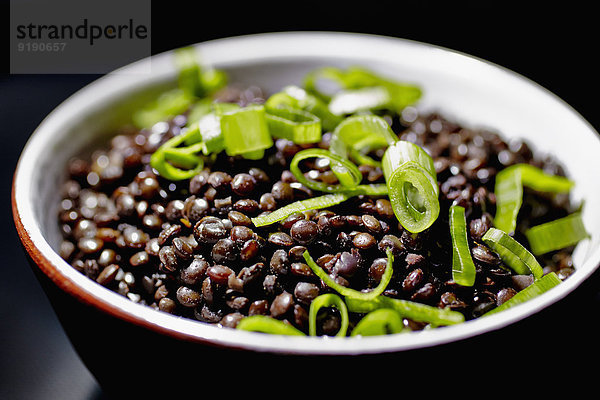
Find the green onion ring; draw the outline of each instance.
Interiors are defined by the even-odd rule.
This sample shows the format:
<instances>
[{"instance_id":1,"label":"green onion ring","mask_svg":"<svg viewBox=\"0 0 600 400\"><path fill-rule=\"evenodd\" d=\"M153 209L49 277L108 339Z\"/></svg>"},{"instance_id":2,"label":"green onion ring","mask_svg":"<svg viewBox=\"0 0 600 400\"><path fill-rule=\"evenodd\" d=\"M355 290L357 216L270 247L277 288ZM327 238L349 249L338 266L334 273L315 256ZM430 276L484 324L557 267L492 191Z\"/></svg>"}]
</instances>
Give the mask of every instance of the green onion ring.
<instances>
[{"instance_id":1,"label":"green onion ring","mask_svg":"<svg viewBox=\"0 0 600 400\"><path fill-rule=\"evenodd\" d=\"M333 67L322 67L314 70L305 75L303 84L306 90L328 104L332 97L318 89L318 81L321 79L327 79L335 82L339 84L343 87L348 87L347 79L345 79L345 72L339 68Z\"/></svg>"},{"instance_id":2,"label":"green onion ring","mask_svg":"<svg viewBox=\"0 0 600 400\"><path fill-rule=\"evenodd\" d=\"M389 192L389 196L395 215L403 227L413 233L418 233L430 227L439 216L440 208L438 196L439 192L435 170L432 159L421 147L406 141L398 141L386 150L382 162L384 175Z\"/></svg>"},{"instance_id":3,"label":"green onion ring","mask_svg":"<svg viewBox=\"0 0 600 400\"><path fill-rule=\"evenodd\" d=\"M476 276L476 269L471 254L468 239L466 227L465 209L460 206L454 205L450 207L450 229L452 244L452 277L454 282L462 286L473 286Z\"/></svg>"},{"instance_id":4,"label":"green onion ring","mask_svg":"<svg viewBox=\"0 0 600 400\"><path fill-rule=\"evenodd\" d=\"M303 252L303 256L307 264L318 277L328 286L347 298L350 298L366 300L371 300L379 296L385 289L391 280L393 273L393 267L394 257L391 249L386 249L387 263L386 269L377 287L372 290L367 292L363 292L343 286L338 283L327 274L327 272L317 265L310 255L308 251Z\"/></svg>"},{"instance_id":5,"label":"green onion ring","mask_svg":"<svg viewBox=\"0 0 600 400\"><path fill-rule=\"evenodd\" d=\"M178 145L184 142L187 138L187 134L182 134L173 137L168 140L153 153L150 160L150 165L157 171L159 175L167 179L176 181L189 179L198 174L204 168L204 162L202 158L192 154L200 149L195 145L179 148ZM177 167L169 163L169 161L178 162L191 168L186 170Z\"/></svg>"},{"instance_id":6,"label":"green onion ring","mask_svg":"<svg viewBox=\"0 0 600 400\"><path fill-rule=\"evenodd\" d=\"M324 67L313 70L305 76L304 85L307 91L327 102L331 101L331 96L320 90L317 86L319 80L324 79L329 80L337 84L342 89L357 89L380 86L385 88L389 93L389 108L399 110L418 101L422 94L421 89L416 86L404 83L393 81L377 75L369 70L359 67L350 67L345 70L333 67Z\"/></svg>"},{"instance_id":7,"label":"green onion ring","mask_svg":"<svg viewBox=\"0 0 600 400\"><path fill-rule=\"evenodd\" d=\"M256 227L268 225L278 222L286 218L293 213L317 209L324 209L346 201L351 196L341 193L334 193L294 202L280 208L266 215L252 218L250 219Z\"/></svg>"},{"instance_id":8,"label":"green onion ring","mask_svg":"<svg viewBox=\"0 0 600 400\"><path fill-rule=\"evenodd\" d=\"M386 184L361 184L352 189L346 190L343 192L348 195L357 195L378 196L383 196L388 195L389 192Z\"/></svg>"},{"instance_id":9,"label":"green onion ring","mask_svg":"<svg viewBox=\"0 0 600 400\"><path fill-rule=\"evenodd\" d=\"M496 179L494 192L496 197L496 213L494 219L494 226L499 229L510 234L514 232L516 228L518 214L521 207L523 195L523 187L526 186L534 190L543 192L560 193L568 192L573 187L574 183L565 177L546 174L543 170L528 164L515 164L502 170L496 175Z\"/></svg>"},{"instance_id":10,"label":"green onion ring","mask_svg":"<svg viewBox=\"0 0 600 400\"><path fill-rule=\"evenodd\" d=\"M158 122L165 121L183 112L190 107L194 99L188 92L178 88L163 93L154 100L145 105L144 107L133 113L132 118L134 124L139 128L149 128Z\"/></svg>"},{"instance_id":11,"label":"green onion ring","mask_svg":"<svg viewBox=\"0 0 600 400\"><path fill-rule=\"evenodd\" d=\"M328 307L332 306L338 309L341 317L341 325L336 337L342 337L346 336L347 331L349 324L349 320L348 311L345 303L338 295L331 293L327 293L318 296L311 301L309 312L309 336L317 336L317 315L319 310L324 307Z\"/></svg>"},{"instance_id":12,"label":"green onion ring","mask_svg":"<svg viewBox=\"0 0 600 400\"><path fill-rule=\"evenodd\" d=\"M481 317L485 317L518 305L523 303L551 289L561 283L561 281L558 277L555 272L550 272L532 283L531 285L518 292L511 298L496 308L489 311Z\"/></svg>"},{"instance_id":13,"label":"green onion ring","mask_svg":"<svg viewBox=\"0 0 600 400\"><path fill-rule=\"evenodd\" d=\"M591 236L586 230L580 213L575 213L565 217L529 228L525 233L527 239L533 254L538 255L565 248L576 244L580 241Z\"/></svg>"},{"instance_id":14,"label":"green onion ring","mask_svg":"<svg viewBox=\"0 0 600 400\"><path fill-rule=\"evenodd\" d=\"M352 331L350 336L372 336L401 333L404 328L402 316L395 310L386 308L382 308L370 312L361 319L356 325Z\"/></svg>"},{"instance_id":15,"label":"green onion ring","mask_svg":"<svg viewBox=\"0 0 600 400\"><path fill-rule=\"evenodd\" d=\"M297 144L316 143L321 140L321 122L319 118L312 114L304 110L285 107L279 107L277 108L268 108L266 116L270 132L273 137L286 139L292 141Z\"/></svg>"},{"instance_id":16,"label":"green onion ring","mask_svg":"<svg viewBox=\"0 0 600 400\"><path fill-rule=\"evenodd\" d=\"M332 134L330 144L330 151L335 154L345 158L350 154L362 164L381 166L381 163L366 155L368 151L390 145L398 141L398 138L385 119L374 115L355 115L344 119L336 128Z\"/></svg>"},{"instance_id":17,"label":"green onion ring","mask_svg":"<svg viewBox=\"0 0 600 400\"><path fill-rule=\"evenodd\" d=\"M317 117L321 121L321 125L324 130L328 131L332 130L341 122L342 118L333 114L329 111L328 106L324 101L308 93L303 89L297 86L291 85L285 87L282 91L274 94L269 97L265 103L267 110L275 108L284 107L303 110Z\"/></svg>"},{"instance_id":18,"label":"green onion ring","mask_svg":"<svg viewBox=\"0 0 600 400\"><path fill-rule=\"evenodd\" d=\"M290 170L299 182L310 189L317 190L322 192L335 193L350 189L356 188L360 183L362 179L362 174L355 165L346 159L335 154L330 151L322 149L311 148L311 149L302 150L295 154L290 164ZM310 158L325 158L330 160L332 170L334 170L340 181L340 185L330 185L323 182L319 182L306 178L300 169L299 165L300 161Z\"/></svg>"},{"instance_id":19,"label":"green onion ring","mask_svg":"<svg viewBox=\"0 0 600 400\"><path fill-rule=\"evenodd\" d=\"M266 116L266 112L264 106L251 105L250 106L224 112L220 116L220 124L226 153L231 156L238 155L243 155L247 153L251 155L260 150L264 150L272 147L273 143L268 127Z\"/></svg>"},{"instance_id":20,"label":"green onion ring","mask_svg":"<svg viewBox=\"0 0 600 400\"><path fill-rule=\"evenodd\" d=\"M203 98L224 86L227 81L227 74L223 71L203 66L198 63L198 58L197 49L191 45L186 47L179 48L174 51L174 61L178 71L178 86L192 95L198 98Z\"/></svg>"},{"instance_id":21,"label":"green onion ring","mask_svg":"<svg viewBox=\"0 0 600 400\"><path fill-rule=\"evenodd\" d=\"M199 165L202 161L201 157L196 156L193 151L188 151L184 148L167 148L163 150L165 158L169 160L172 164L182 168L188 169L192 169ZM197 147L194 144L194 151Z\"/></svg>"},{"instance_id":22,"label":"green onion ring","mask_svg":"<svg viewBox=\"0 0 600 400\"><path fill-rule=\"evenodd\" d=\"M173 54L174 62L178 71L178 86L193 96L204 97L205 93L200 81L201 69L197 61L196 48L189 46L175 49Z\"/></svg>"},{"instance_id":23,"label":"green onion ring","mask_svg":"<svg viewBox=\"0 0 600 400\"><path fill-rule=\"evenodd\" d=\"M363 111L382 109L388 106L391 100L389 91L385 87L377 86L348 90L343 90L333 95L329 103L329 111L333 114L338 116L352 114Z\"/></svg>"},{"instance_id":24,"label":"green onion ring","mask_svg":"<svg viewBox=\"0 0 600 400\"><path fill-rule=\"evenodd\" d=\"M482 241L498 254L504 263L512 269L518 274L533 274L534 278L539 280L543 275L543 270L533 254L532 254L524 247L513 238L503 231L495 228L490 228L482 238Z\"/></svg>"},{"instance_id":25,"label":"green onion ring","mask_svg":"<svg viewBox=\"0 0 600 400\"><path fill-rule=\"evenodd\" d=\"M414 321L428 323L436 326L457 324L465 321L464 315L458 311L454 311L449 308L441 308L407 300L390 298L386 296L381 295L375 298L367 300L347 297L345 300L349 311L359 313L368 313L378 309L384 308L393 309L405 318L410 319Z\"/></svg>"},{"instance_id":26,"label":"green onion ring","mask_svg":"<svg viewBox=\"0 0 600 400\"><path fill-rule=\"evenodd\" d=\"M254 315L252 316L247 316L240 320L236 327L236 329L248 331L259 332L271 334L275 334L297 336L306 336L303 332L289 324L271 317L262 315Z\"/></svg>"},{"instance_id":27,"label":"green onion ring","mask_svg":"<svg viewBox=\"0 0 600 400\"><path fill-rule=\"evenodd\" d=\"M172 165L168 162L164 151L156 151L151 157L151 165L158 173L161 177L175 181L190 179L202 171L204 164L199 157L200 162L194 168L187 170L183 170Z\"/></svg>"}]
</instances>

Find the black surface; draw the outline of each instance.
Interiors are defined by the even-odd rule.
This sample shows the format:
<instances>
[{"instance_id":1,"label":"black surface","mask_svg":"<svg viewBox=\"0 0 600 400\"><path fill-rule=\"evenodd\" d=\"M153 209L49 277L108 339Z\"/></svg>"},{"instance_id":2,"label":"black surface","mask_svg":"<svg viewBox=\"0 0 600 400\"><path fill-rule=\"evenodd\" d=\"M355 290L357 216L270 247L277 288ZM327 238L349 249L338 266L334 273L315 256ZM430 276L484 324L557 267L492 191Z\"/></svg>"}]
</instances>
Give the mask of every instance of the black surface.
<instances>
[{"instance_id":1,"label":"black surface","mask_svg":"<svg viewBox=\"0 0 600 400\"><path fill-rule=\"evenodd\" d=\"M152 38L153 52L157 53L174 47L214 38L260 32L296 30L328 30L366 32L408 38L452 48L502 65L536 81L568 102L598 130L600 123L596 100L599 84L594 56L597 37L590 10L569 7L563 3L548 16L548 9L524 11L517 6L502 2L503 6L464 4L458 10L453 1L443 7L427 1L420 5L400 4L391 9L371 9L325 10L314 2L298 4L295 10L280 10L277 15L269 15L267 6L250 5L213 14L214 9L188 10L186 3L171 2L153 5ZM14 400L21 399L101 400L107 399L72 349L24 257L13 225L10 209L10 184L18 156L28 137L45 116L63 100L96 77L87 75L21 76L8 74L8 63L0 79L0 156L5 167L1 169L2 237L0 248L2 256L0 282L0 399ZM579 377L574 370L580 359L598 359L597 328L600 311L600 278L596 275L566 299L538 316L512 329L511 340L516 340L515 331L521 332L530 347L520 347L521 354L511 353L510 343L501 343L502 335L492 336L500 345L493 354L512 362L502 363L480 354L467 356L475 368L486 370L492 379L524 373L524 360L538 359L548 355L537 347L540 343L549 348L547 363L535 366L549 376L558 376L571 383ZM512 372L501 369L508 364L519 367ZM456 359L448 364L456 365Z\"/></svg>"}]
</instances>

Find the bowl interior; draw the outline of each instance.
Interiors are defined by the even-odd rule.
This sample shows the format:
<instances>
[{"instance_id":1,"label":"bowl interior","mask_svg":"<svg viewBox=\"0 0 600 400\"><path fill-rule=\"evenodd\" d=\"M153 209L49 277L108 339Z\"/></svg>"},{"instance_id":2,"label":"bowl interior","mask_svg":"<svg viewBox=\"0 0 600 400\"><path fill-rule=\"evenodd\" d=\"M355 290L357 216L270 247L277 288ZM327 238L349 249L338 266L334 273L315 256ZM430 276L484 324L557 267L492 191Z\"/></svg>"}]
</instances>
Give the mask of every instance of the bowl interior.
<instances>
[{"instance_id":1,"label":"bowl interior","mask_svg":"<svg viewBox=\"0 0 600 400\"><path fill-rule=\"evenodd\" d=\"M592 238L578 245L574 259L577 270L567 281L547 294L505 313L432 332L387 337L376 340L341 340L324 346L313 339L275 339L265 344L264 335L239 332L227 332L192 321L181 321L148 308L134 304L82 276L60 259L56 253L61 237L56 221L60 193L56 189L65 178L65 167L68 159L108 140L117 127L128 121L133 110L162 88L174 84L175 73L170 53L161 54L150 60L143 60L98 80L74 95L48 116L32 136L22 155L15 178L15 197L21 221L35 245L54 266L60 275L84 290L102 299L118 312L141 313L144 319L199 338L271 350L279 350L292 347L298 351L319 352L366 352L395 350L425 346L465 337L504 326L544 307L564 296L595 270L600 260L600 205L599 186L591 184L600 173L600 143L597 134L585 120L557 97L521 76L489 63L448 50L413 42L365 35L329 33L290 33L259 35L219 40L197 45L203 60L228 72L233 82L258 86L271 93L289 84L301 84L303 75L317 67L360 65L392 78L416 83L423 88L424 96L418 107L424 110L437 111L466 126L487 128L509 138L516 137L526 139L535 150L556 156L576 183L572 195L575 202L585 198L584 221Z\"/></svg>"}]
</instances>

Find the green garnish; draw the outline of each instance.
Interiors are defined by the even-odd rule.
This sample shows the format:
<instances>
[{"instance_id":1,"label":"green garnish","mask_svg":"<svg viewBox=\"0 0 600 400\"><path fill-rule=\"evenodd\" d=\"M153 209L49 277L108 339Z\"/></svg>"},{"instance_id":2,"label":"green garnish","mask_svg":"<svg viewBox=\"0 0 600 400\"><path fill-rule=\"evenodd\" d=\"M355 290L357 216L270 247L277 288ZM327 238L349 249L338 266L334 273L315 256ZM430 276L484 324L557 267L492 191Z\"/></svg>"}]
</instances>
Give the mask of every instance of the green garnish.
<instances>
[{"instance_id":1,"label":"green garnish","mask_svg":"<svg viewBox=\"0 0 600 400\"><path fill-rule=\"evenodd\" d=\"M560 277L559 279L555 272L550 272L532 283L531 285L520 291L507 301L496 308L489 311L482 316L488 316L523 303L551 289L561 283Z\"/></svg>"},{"instance_id":2,"label":"green garnish","mask_svg":"<svg viewBox=\"0 0 600 400\"><path fill-rule=\"evenodd\" d=\"M338 193L334 194L329 194L294 202L280 208L266 215L250 218L254 225L258 227L272 224L282 220L295 213L316 209L325 209L343 202L347 200L349 196L342 193Z\"/></svg>"},{"instance_id":3,"label":"green garnish","mask_svg":"<svg viewBox=\"0 0 600 400\"><path fill-rule=\"evenodd\" d=\"M199 150L197 145L193 145L186 147L177 147L186 140L187 134L181 134L170 139L152 154L150 161L150 165L162 176L168 179L175 180L179 180L190 179L201 171L204 166L204 162L202 158L193 154Z\"/></svg>"},{"instance_id":4,"label":"green garnish","mask_svg":"<svg viewBox=\"0 0 600 400\"><path fill-rule=\"evenodd\" d=\"M402 316L396 311L392 309L382 308L370 312L362 318L351 332L351 336L374 336L399 333L403 331L404 327Z\"/></svg>"},{"instance_id":5,"label":"green garnish","mask_svg":"<svg viewBox=\"0 0 600 400\"><path fill-rule=\"evenodd\" d=\"M236 327L236 329L248 331L259 332L271 334L298 336L306 336L304 333L291 325L280 320L278 320L272 317L260 315L255 315L246 317L240 320Z\"/></svg>"},{"instance_id":6,"label":"green garnish","mask_svg":"<svg viewBox=\"0 0 600 400\"><path fill-rule=\"evenodd\" d=\"M268 98L265 104L268 110L279 108L287 108L303 110L319 118L322 128L327 131L332 130L342 121L342 118L330 112L327 104L320 99L308 93L303 89L297 86L290 85L285 87L282 91L274 94Z\"/></svg>"},{"instance_id":7,"label":"green garnish","mask_svg":"<svg viewBox=\"0 0 600 400\"><path fill-rule=\"evenodd\" d=\"M193 101L193 97L188 93L180 89L174 89L163 93L154 100L150 102L132 115L133 123L139 128L149 128L159 122L167 120L187 110Z\"/></svg>"},{"instance_id":8,"label":"green garnish","mask_svg":"<svg viewBox=\"0 0 600 400\"><path fill-rule=\"evenodd\" d=\"M312 148L297 152L290 163L290 170L298 181L305 186L311 189L329 193L336 193L356 188L360 183L362 179L362 175L357 166L345 158L337 155L328 150ZM323 158L329 160L331 169L335 172L340 184L332 185L324 182L320 182L307 178L301 170L299 165L301 161L312 158Z\"/></svg>"},{"instance_id":9,"label":"green garnish","mask_svg":"<svg viewBox=\"0 0 600 400\"><path fill-rule=\"evenodd\" d=\"M273 137L286 139L298 144L315 143L320 142L322 129L320 119L314 115L304 110L298 109L280 107L278 108L269 108L266 116L268 123L270 132Z\"/></svg>"},{"instance_id":10,"label":"green garnish","mask_svg":"<svg viewBox=\"0 0 600 400\"><path fill-rule=\"evenodd\" d=\"M397 218L404 228L413 233L418 233L430 227L437 218L440 210L438 195L439 190L432 158L421 147L406 141L399 141L388 147L383 157L382 163L384 176L388 187L390 201Z\"/></svg>"},{"instance_id":11,"label":"green garnish","mask_svg":"<svg viewBox=\"0 0 600 400\"><path fill-rule=\"evenodd\" d=\"M352 90L377 87L385 89L388 93L388 104L385 106L378 104L378 108L387 108L396 111L402 110L406 106L416 103L420 98L422 94L421 90L418 86L397 82L378 75L366 69L358 67L350 67L345 70L333 67L324 67L312 71L305 76L304 83L306 90L328 103L332 100L332 96L322 91L318 88L319 81L326 80L338 85L338 87L344 90Z\"/></svg>"},{"instance_id":12,"label":"green garnish","mask_svg":"<svg viewBox=\"0 0 600 400\"><path fill-rule=\"evenodd\" d=\"M476 276L476 269L473 260L471 256L466 227L465 209L460 206L454 205L450 207L450 229L452 244L452 277L455 282L462 286L473 286Z\"/></svg>"},{"instance_id":13,"label":"green garnish","mask_svg":"<svg viewBox=\"0 0 600 400\"><path fill-rule=\"evenodd\" d=\"M351 90L344 90L337 93L332 97L329 103L329 110L334 114L338 116L352 114L363 111L375 110L384 108L389 105L391 100L389 91L384 87L378 86L373 87L367 87Z\"/></svg>"},{"instance_id":14,"label":"green garnish","mask_svg":"<svg viewBox=\"0 0 600 400\"><path fill-rule=\"evenodd\" d=\"M543 276L543 269L533 255L529 251L513 238L506 233L496 228L490 228L482 238L482 241L498 254L504 263L512 269L518 274L532 274L536 280Z\"/></svg>"},{"instance_id":15,"label":"green garnish","mask_svg":"<svg viewBox=\"0 0 600 400\"><path fill-rule=\"evenodd\" d=\"M349 323L348 311L345 303L340 297L332 293L326 293L318 296L311 301L309 312L309 336L317 336L317 315L320 309L324 307L335 307L339 311L341 318L341 325L336 337L342 337L346 336Z\"/></svg>"},{"instance_id":16,"label":"green garnish","mask_svg":"<svg viewBox=\"0 0 600 400\"><path fill-rule=\"evenodd\" d=\"M538 255L565 248L576 244L580 241L590 236L586 230L580 213L575 213L568 216L533 227L527 230L525 234L531 248L533 254Z\"/></svg>"},{"instance_id":17,"label":"green garnish","mask_svg":"<svg viewBox=\"0 0 600 400\"><path fill-rule=\"evenodd\" d=\"M221 118L224 113L240 110L240 106L233 103L212 103L208 112L201 116L197 122L192 124L190 129L196 131L188 136L188 140L186 144L190 144L200 142L202 143L202 154L207 155L219 153L225 149L224 137L221 124Z\"/></svg>"},{"instance_id":18,"label":"green garnish","mask_svg":"<svg viewBox=\"0 0 600 400\"><path fill-rule=\"evenodd\" d=\"M398 137L392 130L388 123L383 118L373 115L357 115L346 118L338 125L332 134L330 145L330 151L342 157L347 158L349 154L360 163L376 166L381 166L381 162L372 159L366 154L374 149L386 147L398 141Z\"/></svg>"},{"instance_id":19,"label":"green garnish","mask_svg":"<svg viewBox=\"0 0 600 400\"><path fill-rule=\"evenodd\" d=\"M206 115L199 120L197 124L199 136L203 145L202 148L202 154L207 155L214 153L219 153L225 149L224 141L221 128L219 116L213 112Z\"/></svg>"},{"instance_id":20,"label":"green garnish","mask_svg":"<svg viewBox=\"0 0 600 400\"><path fill-rule=\"evenodd\" d=\"M314 262L308 251L303 252L303 256L307 264L318 277L328 286L347 298L367 300L373 299L380 295L385 289L391 280L393 273L393 267L394 257L391 250L387 248L386 252L387 256L387 264L386 269L377 287L376 287L370 291L363 292L343 286L338 283L324 270Z\"/></svg>"},{"instance_id":21,"label":"green garnish","mask_svg":"<svg viewBox=\"0 0 600 400\"><path fill-rule=\"evenodd\" d=\"M204 67L199 64L197 50L193 47L184 47L174 50L174 60L178 70L178 86L189 94L197 98L201 98L205 97L224 86L227 82L227 76L225 72L208 67Z\"/></svg>"},{"instance_id":22,"label":"green garnish","mask_svg":"<svg viewBox=\"0 0 600 400\"><path fill-rule=\"evenodd\" d=\"M220 124L226 153L231 156L249 154L252 159L258 158L257 154L271 147L273 143L269 130L264 106L254 105L236 109L223 112L220 117Z\"/></svg>"},{"instance_id":23,"label":"green garnish","mask_svg":"<svg viewBox=\"0 0 600 400\"><path fill-rule=\"evenodd\" d=\"M568 192L572 187L574 183L565 177L546 174L543 170L528 164L517 164L508 167L500 171L496 176L495 190L496 202L496 214L494 220L495 227L507 233L512 234L515 230L517 221L517 217L522 203L523 191L524 186L534 190L543 192L560 193Z\"/></svg>"},{"instance_id":24,"label":"green garnish","mask_svg":"<svg viewBox=\"0 0 600 400\"><path fill-rule=\"evenodd\" d=\"M194 154L198 152L202 149L202 144L200 143L184 147L165 148L163 151L166 157L172 164L185 168L189 169L194 168L204 162L200 157Z\"/></svg>"},{"instance_id":25,"label":"green garnish","mask_svg":"<svg viewBox=\"0 0 600 400\"><path fill-rule=\"evenodd\" d=\"M227 76L224 71L202 66L198 63L198 57L196 49L192 47L185 47L175 50L174 55L174 61L178 71L178 87L164 92L154 100L150 102L132 116L134 124L139 128L148 128L158 122L167 120L187 110L193 103L210 95L227 84Z\"/></svg>"},{"instance_id":26,"label":"green garnish","mask_svg":"<svg viewBox=\"0 0 600 400\"><path fill-rule=\"evenodd\" d=\"M462 313L445 308L440 308L416 302L400 299L396 299L381 295L372 299L365 299L346 297L346 304L350 312L363 313L368 313L378 309L384 308L394 310L404 317L414 321L428 323L436 326L462 323L465 319Z\"/></svg>"},{"instance_id":27,"label":"green garnish","mask_svg":"<svg viewBox=\"0 0 600 400\"><path fill-rule=\"evenodd\" d=\"M152 155L150 165L163 177L176 181L190 179L202 170L204 163L203 158L197 154L201 152L205 155L215 154L224 150L230 155L241 155L250 159L262 159L265 150L273 145L268 129L263 106L251 106L242 108L235 104L223 103L215 103L211 106L213 111L206 114L180 134L167 141ZM186 143L187 147L177 147L183 143ZM185 170L177 167L187 168Z\"/></svg>"}]
</instances>

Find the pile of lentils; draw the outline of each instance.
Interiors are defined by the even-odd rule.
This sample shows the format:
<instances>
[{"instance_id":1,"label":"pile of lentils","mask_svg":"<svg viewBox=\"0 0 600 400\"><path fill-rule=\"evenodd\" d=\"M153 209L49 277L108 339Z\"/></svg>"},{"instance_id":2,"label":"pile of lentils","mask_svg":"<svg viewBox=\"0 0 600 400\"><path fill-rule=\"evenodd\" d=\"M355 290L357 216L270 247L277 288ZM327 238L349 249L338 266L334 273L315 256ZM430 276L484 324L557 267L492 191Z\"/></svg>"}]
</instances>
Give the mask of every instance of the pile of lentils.
<instances>
[{"instance_id":1,"label":"pile of lentils","mask_svg":"<svg viewBox=\"0 0 600 400\"><path fill-rule=\"evenodd\" d=\"M315 296L333 291L316 276L302 258L305 250L340 284L362 291L377 286L386 267L386 249L392 249L394 256L394 275L383 295L463 312L466 320L473 319L503 303L533 282L531 275L514 275L480 239L492 225L495 211L494 178L499 170L515 163L530 163L552 174L565 176L561 166L550 156L537 156L524 140L503 140L499 134L483 129L465 128L435 112L424 114L409 106L398 116L386 117L399 138L421 145L433 157L440 190L440 217L428 230L413 235L400 226L387 197L358 196L328 209L293 214L281 222L256 228L250 219L293 202L319 195L298 182L288 168L294 153L309 147L327 148L331 133L324 133L320 143L302 146L279 138L262 160L255 161L219 154L204 170L188 181L171 182L156 174L149 165L150 156L163 142L180 133L187 121L185 114L142 130L126 128L116 133L107 148L98 149L89 156L73 159L68 166L68 178L62 187L59 220L64 238L59 254L81 273L131 300L165 312L231 328L248 315L267 315L287 322L308 333L308 309ZM453 203L465 207L471 252L478 271L474 287L460 287L451 280L452 250L447 211ZM543 194L526 189L515 238L527 246L523 233L526 228L570 214L573 208L567 195ZM555 271L563 281L574 271L571 258L572 247L538 257L546 272ZM259 88L228 89L221 94L221 100L243 104L265 101ZM334 335L340 327L340 316L334 308L324 308L318 317L318 335ZM327 165L314 160L303 165L309 178L332 183L337 179ZM365 183L385 183L381 168L367 165L359 165ZM423 329L425 325L406 319L404 325L413 330ZM363 315L351 313L350 330Z\"/></svg>"}]
</instances>

